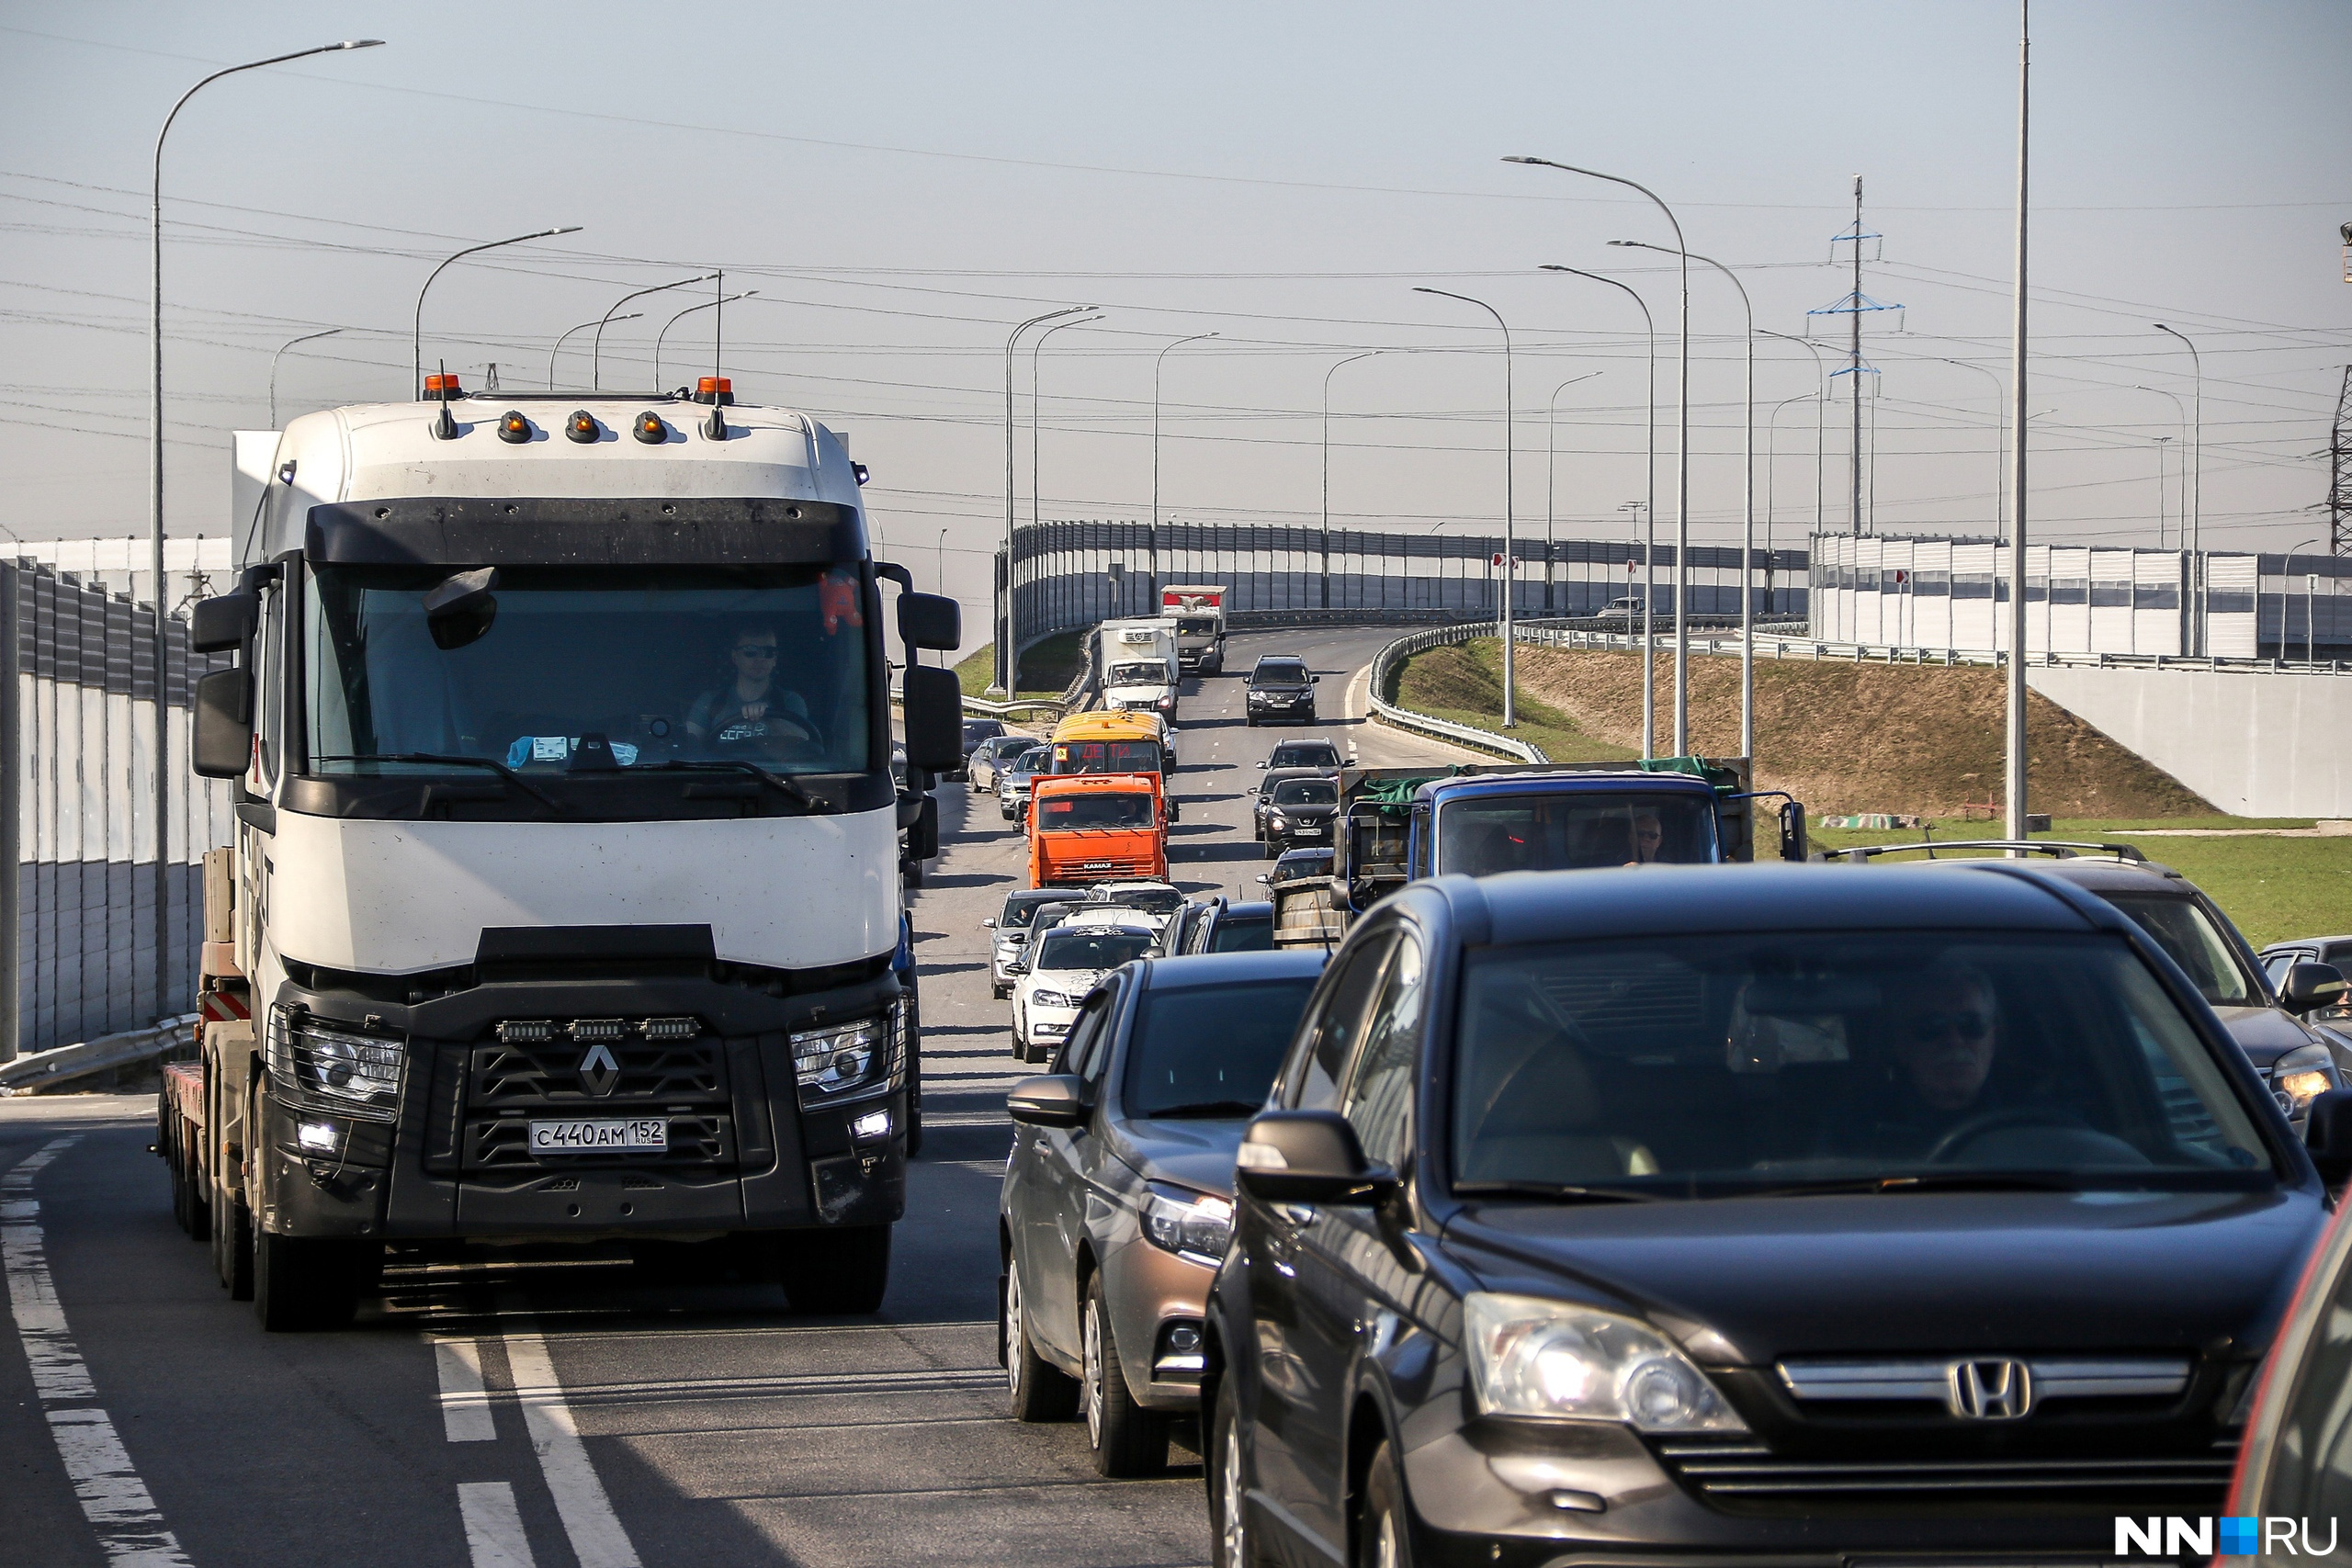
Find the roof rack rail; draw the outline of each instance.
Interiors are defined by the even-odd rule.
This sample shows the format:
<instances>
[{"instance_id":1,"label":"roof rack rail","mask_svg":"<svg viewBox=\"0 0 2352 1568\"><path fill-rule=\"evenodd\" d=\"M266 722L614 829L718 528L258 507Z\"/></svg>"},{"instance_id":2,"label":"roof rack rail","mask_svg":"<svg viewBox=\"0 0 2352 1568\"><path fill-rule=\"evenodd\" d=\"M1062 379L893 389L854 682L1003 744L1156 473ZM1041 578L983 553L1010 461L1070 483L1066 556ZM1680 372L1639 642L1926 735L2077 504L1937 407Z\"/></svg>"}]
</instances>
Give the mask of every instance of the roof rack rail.
<instances>
[{"instance_id":1,"label":"roof rack rail","mask_svg":"<svg viewBox=\"0 0 2352 1568\"><path fill-rule=\"evenodd\" d=\"M2122 863L2146 864L2146 857L2134 846L2123 843L2040 840L1923 840L1818 852L1815 858L1824 862L1844 861L1849 863L1866 864L1876 856L1908 852L1928 852L1931 859L1939 850L1999 850L2028 853L2039 853L2063 859L2077 858L2086 852L2110 856Z\"/></svg>"}]
</instances>

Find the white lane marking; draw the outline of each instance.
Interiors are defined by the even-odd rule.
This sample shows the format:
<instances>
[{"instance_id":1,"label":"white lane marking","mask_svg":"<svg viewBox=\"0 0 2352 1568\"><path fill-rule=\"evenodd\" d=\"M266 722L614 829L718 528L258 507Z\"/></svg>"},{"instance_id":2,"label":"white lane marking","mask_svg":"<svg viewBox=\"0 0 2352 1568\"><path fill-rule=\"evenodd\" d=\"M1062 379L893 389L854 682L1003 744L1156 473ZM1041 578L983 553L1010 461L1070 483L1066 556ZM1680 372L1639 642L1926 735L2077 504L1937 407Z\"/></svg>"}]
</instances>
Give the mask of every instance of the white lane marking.
<instances>
[{"instance_id":1,"label":"white lane marking","mask_svg":"<svg viewBox=\"0 0 2352 1568\"><path fill-rule=\"evenodd\" d=\"M95 1387L67 1324L46 1258L38 1202L29 1196L34 1177L79 1139L79 1134L55 1138L0 1177L0 1268L5 1268L14 1321L64 1471L110 1564L134 1568L190 1568L189 1562L130 1461L107 1412L95 1406Z\"/></svg>"},{"instance_id":2,"label":"white lane marking","mask_svg":"<svg viewBox=\"0 0 2352 1568\"><path fill-rule=\"evenodd\" d=\"M481 1372L480 1342L471 1338L436 1339L433 1343L447 1441L454 1442L494 1440L497 1434Z\"/></svg>"},{"instance_id":3,"label":"white lane marking","mask_svg":"<svg viewBox=\"0 0 2352 1568\"><path fill-rule=\"evenodd\" d=\"M511 1484L503 1482L459 1483L458 1498L472 1568L536 1568Z\"/></svg>"},{"instance_id":4,"label":"white lane marking","mask_svg":"<svg viewBox=\"0 0 2352 1568\"><path fill-rule=\"evenodd\" d=\"M510 1374L542 1470L581 1568L641 1568L640 1561L620 1523L582 1443L542 1337L534 1331L504 1335Z\"/></svg>"}]
</instances>

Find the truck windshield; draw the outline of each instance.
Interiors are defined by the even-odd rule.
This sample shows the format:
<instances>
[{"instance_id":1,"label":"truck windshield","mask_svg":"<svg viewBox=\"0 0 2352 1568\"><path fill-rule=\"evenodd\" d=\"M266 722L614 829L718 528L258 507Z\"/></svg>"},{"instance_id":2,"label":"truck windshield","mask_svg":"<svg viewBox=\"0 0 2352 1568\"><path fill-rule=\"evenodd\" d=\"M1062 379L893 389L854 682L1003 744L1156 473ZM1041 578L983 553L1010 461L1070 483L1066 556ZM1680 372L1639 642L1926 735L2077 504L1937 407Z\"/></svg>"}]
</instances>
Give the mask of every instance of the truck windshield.
<instances>
[{"instance_id":1,"label":"truck windshield","mask_svg":"<svg viewBox=\"0 0 2352 1568\"><path fill-rule=\"evenodd\" d=\"M1090 794L1049 798L1038 807L1036 826L1043 832L1095 829L1140 829L1153 826L1153 803L1151 795L1141 794Z\"/></svg>"},{"instance_id":2,"label":"truck windshield","mask_svg":"<svg viewBox=\"0 0 2352 1568\"><path fill-rule=\"evenodd\" d=\"M1053 749L1053 772L1064 774L1094 773L1150 773L1161 771L1161 751L1158 742L1148 739L1078 741L1057 744Z\"/></svg>"},{"instance_id":3,"label":"truck windshield","mask_svg":"<svg viewBox=\"0 0 2352 1568\"><path fill-rule=\"evenodd\" d=\"M1176 632L1181 637L1215 637L1218 623L1215 618L1204 616L1186 616L1176 619Z\"/></svg>"},{"instance_id":4,"label":"truck windshield","mask_svg":"<svg viewBox=\"0 0 2352 1568\"><path fill-rule=\"evenodd\" d=\"M1156 661L1114 663L1110 669L1106 683L1114 686L1139 685L1163 685L1167 683L1167 670L1165 664Z\"/></svg>"},{"instance_id":5,"label":"truck windshield","mask_svg":"<svg viewBox=\"0 0 2352 1568\"><path fill-rule=\"evenodd\" d=\"M1479 797L1445 803L1440 812L1438 871L1487 876L1511 871L1600 868L1647 863L1710 863L1717 860L1713 799L1694 794L1612 791Z\"/></svg>"},{"instance_id":6,"label":"truck windshield","mask_svg":"<svg viewBox=\"0 0 2352 1568\"><path fill-rule=\"evenodd\" d=\"M861 587L853 569L819 567L501 568L492 593L496 608L486 631L455 648L437 647L423 601L450 575L443 569L326 565L312 569L307 597L307 708L311 772L334 775L433 770L435 764L368 761L413 753L481 758L532 773L605 765L591 737L605 737L612 764L625 770L673 761L746 761L777 773L840 773L867 769L871 714Z\"/></svg>"},{"instance_id":7,"label":"truck windshield","mask_svg":"<svg viewBox=\"0 0 2352 1568\"><path fill-rule=\"evenodd\" d=\"M2272 1156L2223 1064L2143 961L2117 937L1923 932L1804 932L1657 938L1493 949L1468 956L1461 988L1452 1149L1457 1187L1535 1191L1615 1186L1686 1198L1758 1190L1927 1190L1946 1184L2098 1187L2265 1187L2278 1179Z\"/></svg>"}]
</instances>

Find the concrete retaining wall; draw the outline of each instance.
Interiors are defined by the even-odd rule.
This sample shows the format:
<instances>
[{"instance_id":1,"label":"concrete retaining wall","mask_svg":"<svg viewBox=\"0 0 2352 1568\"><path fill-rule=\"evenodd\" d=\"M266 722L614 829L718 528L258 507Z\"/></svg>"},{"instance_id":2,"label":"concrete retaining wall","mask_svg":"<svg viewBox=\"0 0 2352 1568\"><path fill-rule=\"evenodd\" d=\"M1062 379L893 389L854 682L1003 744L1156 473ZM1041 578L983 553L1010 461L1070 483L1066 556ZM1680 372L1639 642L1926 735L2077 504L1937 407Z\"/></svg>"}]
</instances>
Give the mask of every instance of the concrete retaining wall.
<instances>
[{"instance_id":1,"label":"concrete retaining wall","mask_svg":"<svg viewBox=\"0 0 2352 1568\"><path fill-rule=\"evenodd\" d=\"M2352 817L2352 680L2329 675L2060 666L2029 668L2030 686L2165 772L2228 814L2259 817Z\"/></svg>"}]
</instances>

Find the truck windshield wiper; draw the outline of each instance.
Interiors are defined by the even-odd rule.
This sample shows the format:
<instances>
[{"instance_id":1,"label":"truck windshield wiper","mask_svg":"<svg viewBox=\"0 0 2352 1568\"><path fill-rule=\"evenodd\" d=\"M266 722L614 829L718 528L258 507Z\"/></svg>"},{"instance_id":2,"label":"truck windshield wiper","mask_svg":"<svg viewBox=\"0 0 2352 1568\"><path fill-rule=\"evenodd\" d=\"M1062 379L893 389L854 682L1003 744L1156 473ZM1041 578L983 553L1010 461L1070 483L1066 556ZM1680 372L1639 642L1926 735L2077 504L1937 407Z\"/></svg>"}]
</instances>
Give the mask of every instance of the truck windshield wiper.
<instances>
[{"instance_id":1,"label":"truck windshield wiper","mask_svg":"<svg viewBox=\"0 0 2352 1568\"><path fill-rule=\"evenodd\" d=\"M1265 1108L1263 1101L1218 1100L1189 1103L1136 1113L1138 1120L1198 1119L1237 1119L1255 1116Z\"/></svg>"},{"instance_id":2,"label":"truck windshield wiper","mask_svg":"<svg viewBox=\"0 0 2352 1568\"><path fill-rule=\"evenodd\" d=\"M1555 1201L1576 1202L1650 1202L1670 1201L1670 1195L1624 1189L1590 1187L1582 1185L1523 1181L1476 1181L1455 1183L1453 1190L1459 1194L1538 1197Z\"/></svg>"},{"instance_id":3,"label":"truck windshield wiper","mask_svg":"<svg viewBox=\"0 0 2352 1568\"><path fill-rule=\"evenodd\" d=\"M487 758L419 752L392 753L330 755L315 758L315 761L331 761L422 764L480 768L492 771L556 812L564 810L560 802L533 784L514 769L501 761Z\"/></svg>"},{"instance_id":4,"label":"truck windshield wiper","mask_svg":"<svg viewBox=\"0 0 2352 1568\"><path fill-rule=\"evenodd\" d=\"M831 803L813 796L794 780L743 759L696 761L673 759L628 771L725 771L741 773L758 778L800 804L811 813L820 813L833 809Z\"/></svg>"}]
</instances>

